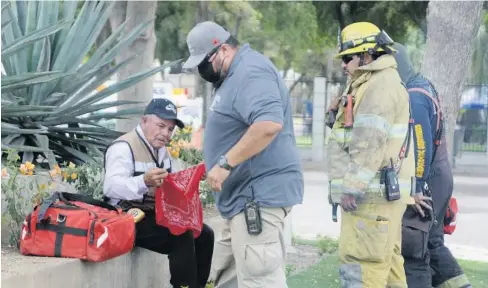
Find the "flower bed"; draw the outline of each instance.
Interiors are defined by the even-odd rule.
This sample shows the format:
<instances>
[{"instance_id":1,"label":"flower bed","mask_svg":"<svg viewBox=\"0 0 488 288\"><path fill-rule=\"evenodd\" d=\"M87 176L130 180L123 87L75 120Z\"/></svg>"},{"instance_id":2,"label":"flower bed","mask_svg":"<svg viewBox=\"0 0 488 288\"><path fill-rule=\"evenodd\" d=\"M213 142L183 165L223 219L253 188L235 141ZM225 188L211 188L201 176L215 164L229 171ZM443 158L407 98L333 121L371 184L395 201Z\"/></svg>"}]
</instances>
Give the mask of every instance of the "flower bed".
<instances>
[{"instance_id":1,"label":"flower bed","mask_svg":"<svg viewBox=\"0 0 488 288\"><path fill-rule=\"evenodd\" d=\"M26 215L31 212L34 206L57 191L85 194L100 199L102 194L103 185L102 184L102 169L92 164L85 164L78 166L72 163L64 163L61 167L57 165L51 170L39 169L32 162L19 163L20 158L16 151L10 149L5 160L1 171L2 199L2 243L18 247L20 234L20 229Z\"/></svg>"},{"instance_id":2,"label":"flower bed","mask_svg":"<svg viewBox=\"0 0 488 288\"><path fill-rule=\"evenodd\" d=\"M190 125L182 129L177 129L170 143L167 148L173 160L173 164L174 172L203 162L203 152L201 148L201 135L204 130L200 129L195 132ZM204 207L208 207L215 203L210 187L204 178L200 183L200 197Z\"/></svg>"}]
</instances>

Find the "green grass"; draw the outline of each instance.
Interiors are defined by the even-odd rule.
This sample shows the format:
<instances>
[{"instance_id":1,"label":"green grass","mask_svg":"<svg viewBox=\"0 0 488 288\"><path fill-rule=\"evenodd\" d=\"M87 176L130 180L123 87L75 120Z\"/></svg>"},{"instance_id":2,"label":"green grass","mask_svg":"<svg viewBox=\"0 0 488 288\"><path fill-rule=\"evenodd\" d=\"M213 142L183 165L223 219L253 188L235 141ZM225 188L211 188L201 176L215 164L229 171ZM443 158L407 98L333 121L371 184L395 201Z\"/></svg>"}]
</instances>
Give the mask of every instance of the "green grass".
<instances>
[{"instance_id":1,"label":"green grass","mask_svg":"<svg viewBox=\"0 0 488 288\"><path fill-rule=\"evenodd\" d=\"M307 269L294 275L294 276L288 278L288 288L319 288L340 287L339 277L338 272L338 258L337 254L333 254L328 256L317 264L311 266Z\"/></svg>"},{"instance_id":2,"label":"green grass","mask_svg":"<svg viewBox=\"0 0 488 288\"><path fill-rule=\"evenodd\" d=\"M477 143L463 143L462 150L462 151L469 152L486 152L487 146L485 143L484 145Z\"/></svg>"},{"instance_id":3,"label":"green grass","mask_svg":"<svg viewBox=\"0 0 488 288\"><path fill-rule=\"evenodd\" d=\"M309 136L297 136L296 139L296 143L298 147L304 147L311 146L312 144L312 137L311 135Z\"/></svg>"},{"instance_id":4,"label":"green grass","mask_svg":"<svg viewBox=\"0 0 488 288\"><path fill-rule=\"evenodd\" d=\"M288 278L288 288L321 288L340 287L338 271L338 262L339 260L337 254L333 254L316 264L311 266L307 269ZM473 287L488 287L488 263L474 261L460 260L458 261L470 281Z\"/></svg>"},{"instance_id":5,"label":"green grass","mask_svg":"<svg viewBox=\"0 0 488 288\"><path fill-rule=\"evenodd\" d=\"M467 276L473 287L488 287L488 262L483 262L463 260L458 260L460 265Z\"/></svg>"},{"instance_id":6,"label":"green grass","mask_svg":"<svg viewBox=\"0 0 488 288\"><path fill-rule=\"evenodd\" d=\"M337 253L333 253L318 263L309 267L309 268L294 275L288 278L288 288L323 288L340 287L339 275L338 274L339 261ZM458 261L471 283L473 287L488 287L488 262L483 262L463 260L458 260ZM320 247L323 246L334 247L332 239L322 238L322 240L316 240L294 239L295 243Z\"/></svg>"},{"instance_id":7,"label":"green grass","mask_svg":"<svg viewBox=\"0 0 488 288\"><path fill-rule=\"evenodd\" d=\"M312 145L312 135L307 136L301 135L303 136L296 136L296 139L297 147L311 147ZM328 136L324 137L324 145L328 144L327 143L327 137Z\"/></svg>"}]
</instances>

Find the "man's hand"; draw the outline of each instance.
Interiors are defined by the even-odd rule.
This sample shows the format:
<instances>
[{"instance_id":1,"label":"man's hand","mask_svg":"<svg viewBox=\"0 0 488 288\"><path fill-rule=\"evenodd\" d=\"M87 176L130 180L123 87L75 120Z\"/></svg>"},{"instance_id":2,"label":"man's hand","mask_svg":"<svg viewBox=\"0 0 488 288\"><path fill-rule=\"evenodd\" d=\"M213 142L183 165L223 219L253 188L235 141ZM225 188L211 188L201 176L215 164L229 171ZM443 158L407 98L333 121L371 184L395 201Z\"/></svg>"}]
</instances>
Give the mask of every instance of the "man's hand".
<instances>
[{"instance_id":1,"label":"man's hand","mask_svg":"<svg viewBox=\"0 0 488 288\"><path fill-rule=\"evenodd\" d=\"M144 174L144 182L147 187L157 187L163 184L163 179L167 177L168 173L165 169L159 168L153 168Z\"/></svg>"},{"instance_id":2,"label":"man's hand","mask_svg":"<svg viewBox=\"0 0 488 288\"><path fill-rule=\"evenodd\" d=\"M350 194L343 194L342 198L341 199L341 206L346 212L354 211L357 209L356 200L355 196Z\"/></svg>"},{"instance_id":3,"label":"man's hand","mask_svg":"<svg viewBox=\"0 0 488 288\"><path fill-rule=\"evenodd\" d=\"M327 111L338 110L341 98L340 95L339 97L335 97L331 99L329 106L327 110Z\"/></svg>"},{"instance_id":4,"label":"man's hand","mask_svg":"<svg viewBox=\"0 0 488 288\"><path fill-rule=\"evenodd\" d=\"M212 190L216 192L220 192L221 191L223 182L227 179L230 173L231 172L217 165L215 165L207 174L207 183L211 186Z\"/></svg>"},{"instance_id":5,"label":"man's hand","mask_svg":"<svg viewBox=\"0 0 488 288\"><path fill-rule=\"evenodd\" d=\"M424 218L426 216L422 208L423 207L429 210L432 210L432 207L425 202L425 200L433 201L431 197L424 196L422 193L416 193L414 197L415 203L416 204L413 204L414 209Z\"/></svg>"}]
</instances>

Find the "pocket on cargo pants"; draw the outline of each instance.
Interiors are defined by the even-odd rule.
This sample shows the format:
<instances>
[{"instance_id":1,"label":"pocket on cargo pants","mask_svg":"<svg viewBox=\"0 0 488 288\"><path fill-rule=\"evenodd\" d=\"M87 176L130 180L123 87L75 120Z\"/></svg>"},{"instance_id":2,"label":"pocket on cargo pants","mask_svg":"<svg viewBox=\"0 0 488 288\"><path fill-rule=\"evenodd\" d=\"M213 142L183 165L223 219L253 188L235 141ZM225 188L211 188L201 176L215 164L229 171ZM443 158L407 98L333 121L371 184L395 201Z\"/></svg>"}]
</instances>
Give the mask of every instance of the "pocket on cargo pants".
<instances>
[{"instance_id":1,"label":"pocket on cargo pants","mask_svg":"<svg viewBox=\"0 0 488 288\"><path fill-rule=\"evenodd\" d=\"M411 206L407 207L403 216L402 223L402 255L407 258L419 260L424 260L428 251L428 242L429 232L432 222L430 221L422 221L417 211Z\"/></svg>"},{"instance_id":2,"label":"pocket on cargo pants","mask_svg":"<svg viewBox=\"0 0 488 288\"><path fill-rule=\"evenodd\" d=\"M234 252L236 256L244 264L240 267L245 271L240 271L248 277L256 278L269 276L280 267L284 260L281 243L277 239L274 241L270 241L266 243L242 245L237 246Z\"/></svg>"},{"instance_id":3,"label":"pocket on cargo pants","mask_svg":"<svg viewBox=\"0 0 488 288\"><path fill-rule=\"evenodd\" d=\"M342 217L341 237L340 238L339 248L341 256L345 259L354 259L369 262L381 262L386 261L388 254L388 243L389 233L388 235L389 220L383 218L380 220L368 218L370 217L361 216L350 213L344 213Z\"/></svg>"},{"instance_id":4,"label":"pocket on cargo pants","mask_svg":"<svg viewBox=\"0 0 488 288\"><path fill-rule=\"evenodd\" d=\"M286 288L285 266L285 253L283 233L284 221L285 214L282 208L262 208L261 212L263 228L262 232L258 235L248 235L244 213L240 213L231 220L232 248L236 265L236 272L240 288L254 288L281 287Z\"/></svg>"},{"instance_id":5,"label":"pocket on cargo pants","mask_svg":"<svg viewBox=\"0 0 488 288\"><path fill-rule=\"evenodd\" d=\"M414 227L403 225L402 228L402 248L401 250L404 257L413 259L422 260L426 257L428 246L428 232L423 231Z\"/></svg>"}]
</instances>

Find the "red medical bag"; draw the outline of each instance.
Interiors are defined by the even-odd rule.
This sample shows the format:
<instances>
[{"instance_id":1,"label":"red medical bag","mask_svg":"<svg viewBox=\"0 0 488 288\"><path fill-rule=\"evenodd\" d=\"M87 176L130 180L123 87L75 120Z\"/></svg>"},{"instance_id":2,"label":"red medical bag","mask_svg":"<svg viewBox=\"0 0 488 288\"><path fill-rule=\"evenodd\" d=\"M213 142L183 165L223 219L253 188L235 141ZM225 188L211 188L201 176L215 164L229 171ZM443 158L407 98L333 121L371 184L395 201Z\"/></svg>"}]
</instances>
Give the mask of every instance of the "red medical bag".
<instances>
[{"instance_id":1,"label":"red medical bag","mask_svg":"<svg viewBox=\"0 0 488 288\"><path fill-rule=\"evenodd\" d=\"M451 197L447 208L445 217L444 218L444 234L447 234L451 235L455 231L457 222L458 206L457 201L455 197Z\"/></svg>"},{"instance_id":2,"label":"red medical bag","mask_svg":"<svg viewBox=\"0 0 488 288\"><path fill-rule=\"evenodd\" d=\"M95 262L101 262L122 255L131 251L134 245L135 235L135 227L134 218L111 205L94 199L90 197L77 194L55 192L51 197L35 207L33 212L29 214L23 224L21 232L20 250L23 255L48 256L74 258Z\"/></svg>"}]
</instances>

